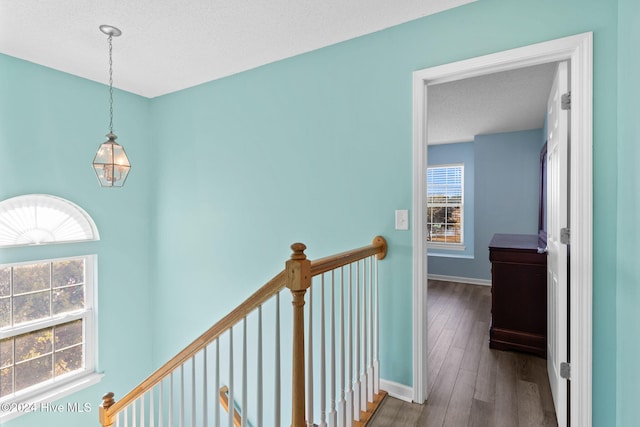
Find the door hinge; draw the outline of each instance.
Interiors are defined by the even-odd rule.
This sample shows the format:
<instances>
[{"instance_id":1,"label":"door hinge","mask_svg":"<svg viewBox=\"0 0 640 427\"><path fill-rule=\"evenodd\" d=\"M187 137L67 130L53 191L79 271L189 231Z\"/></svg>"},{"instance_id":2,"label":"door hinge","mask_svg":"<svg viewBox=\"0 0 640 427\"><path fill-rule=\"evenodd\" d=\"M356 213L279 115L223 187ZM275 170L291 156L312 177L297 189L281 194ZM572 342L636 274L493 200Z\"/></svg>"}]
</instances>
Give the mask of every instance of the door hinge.
<instances>
[{"instance_id":1,"label":"door hinge","mask_svg":"<svg viewBox=\"0 0 640 427\"><path fill-rule=\"evenodd\" d=\"M571 92L569 91L561 96L561 109L564 110L570 110L571 108Z\"/></svg>"},{"instance_id":2,"label":"door hinge","mask_svg":"<svg viewBox=\"0 0 640 427\"><path fill-rule=\"evenodd\" d=\"M560 241L562 244L569 245L570 243L570 229L568 228L561 228L560 233Z\"/></svg>"},{"instance_id":3,"label":"door hinge","mask_svg":"<svg viewBox=\"0 0 640 427\"><path fill-rule=\"evenodd\" d=\"M570 380L571 378L571 364L567 362L562 362L560 365L560 377L564 379Z\"/></svg>"}]
</instances>

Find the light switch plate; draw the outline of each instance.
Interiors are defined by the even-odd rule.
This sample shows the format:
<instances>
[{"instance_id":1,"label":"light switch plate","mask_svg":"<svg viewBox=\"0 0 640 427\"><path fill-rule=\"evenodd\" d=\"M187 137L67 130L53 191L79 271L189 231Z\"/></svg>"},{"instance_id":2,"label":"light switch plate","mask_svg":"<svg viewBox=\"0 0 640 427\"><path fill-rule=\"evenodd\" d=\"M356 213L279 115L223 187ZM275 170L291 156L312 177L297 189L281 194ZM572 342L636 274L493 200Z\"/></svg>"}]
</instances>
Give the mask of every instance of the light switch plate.
<instances>
[{"instance_id":1,"label":"light switch plate","mask_svg":"<svg viewBox=\"0 0 640 427\"><path fill-rule=\"evenodd\" d=\"M398 230L408 230L409 228L408 210L396 210L395 213L395 229Z\"/></svg>"}]
</instances>

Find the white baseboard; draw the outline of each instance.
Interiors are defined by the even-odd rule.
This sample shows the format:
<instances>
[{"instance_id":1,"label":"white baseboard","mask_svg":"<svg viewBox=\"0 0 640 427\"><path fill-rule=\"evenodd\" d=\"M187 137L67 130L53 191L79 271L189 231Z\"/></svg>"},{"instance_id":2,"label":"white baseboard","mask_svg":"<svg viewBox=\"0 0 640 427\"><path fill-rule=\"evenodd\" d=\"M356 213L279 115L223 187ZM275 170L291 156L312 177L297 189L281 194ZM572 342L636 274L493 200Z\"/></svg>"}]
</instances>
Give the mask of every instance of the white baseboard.
<instances>
[{"instance_id":1,"label":"white baseboard","mask_svg":"<svg viewBox=\"0 0 640 427\"><path fill-rule=\"evenodd\" d=\"M491 280L480 279L474 278L470 278L453 276L430 274L428 274L428 279L443 281L452 282L457 282L470 284L477 285L487 286L491 286Z\"/></svg>"},{"instance_id":2,"label":"white baseboard","mask_svg":"<svg viewBox=\"0 0 640 427\"><path fill-rule=\"evenodd\" d=\"M380 388L388 393L392 397L408 402L413 402L413 390L411 387L391 381L385 380L381 378L380 381Z\"/></svg>"}]
</instances>

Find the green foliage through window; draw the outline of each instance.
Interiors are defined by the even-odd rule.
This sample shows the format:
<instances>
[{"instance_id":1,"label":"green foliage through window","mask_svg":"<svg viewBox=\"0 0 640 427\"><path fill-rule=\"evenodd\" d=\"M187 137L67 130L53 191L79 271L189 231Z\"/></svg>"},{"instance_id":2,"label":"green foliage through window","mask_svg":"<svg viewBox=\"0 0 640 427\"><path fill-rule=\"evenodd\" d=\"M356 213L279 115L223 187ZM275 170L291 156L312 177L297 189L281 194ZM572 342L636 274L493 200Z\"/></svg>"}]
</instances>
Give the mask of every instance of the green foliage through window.
<instances>
[{"instance_id":1,"label":"green foliage through window","mask_svg":"<svg viewBox=\"0 0 640 427\"><path fill-rule=\"evenodd\" d=\"M0 399L11 395L27 388L84 368L85 347L84 318L78 314L77 319L69 321L67 316L82 312L86 309L85 300L85 258L75 258L9 266L0 266L0 330L4 337L0 341Z\"/></svg>"}]
</instances>

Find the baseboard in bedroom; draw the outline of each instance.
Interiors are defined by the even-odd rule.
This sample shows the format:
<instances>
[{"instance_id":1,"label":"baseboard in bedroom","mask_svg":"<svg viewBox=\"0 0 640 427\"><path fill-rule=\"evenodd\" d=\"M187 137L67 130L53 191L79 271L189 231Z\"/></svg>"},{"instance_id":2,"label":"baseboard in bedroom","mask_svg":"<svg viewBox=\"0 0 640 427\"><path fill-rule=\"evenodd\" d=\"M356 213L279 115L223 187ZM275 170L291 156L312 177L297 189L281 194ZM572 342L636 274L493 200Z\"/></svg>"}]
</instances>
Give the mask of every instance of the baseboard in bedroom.
<instances>
[{"instance_id":1,"label":"baseboard in bedroom","mask_svg":"<svg viewBox=\"0 0 640 427\"><path fill-rule=\"evenodd\" d=\"M388 380L380 379L380 388L388 393L392 397L408 402L413 402L413 390L411 387Z\"/></svg>"},{"instance_id":2,"label":"baseboard in bedroom","mask_svg":"<svg viewBox=\"0 0 640 427\"><path fill-rule=\"evenodd\" d=\"M428 274L428 279L435 280L453 282L465 283L470 284L487 286L491 286L491 280L472 278L452 276L444 275Z\"/></svg>"}]
</instances>

